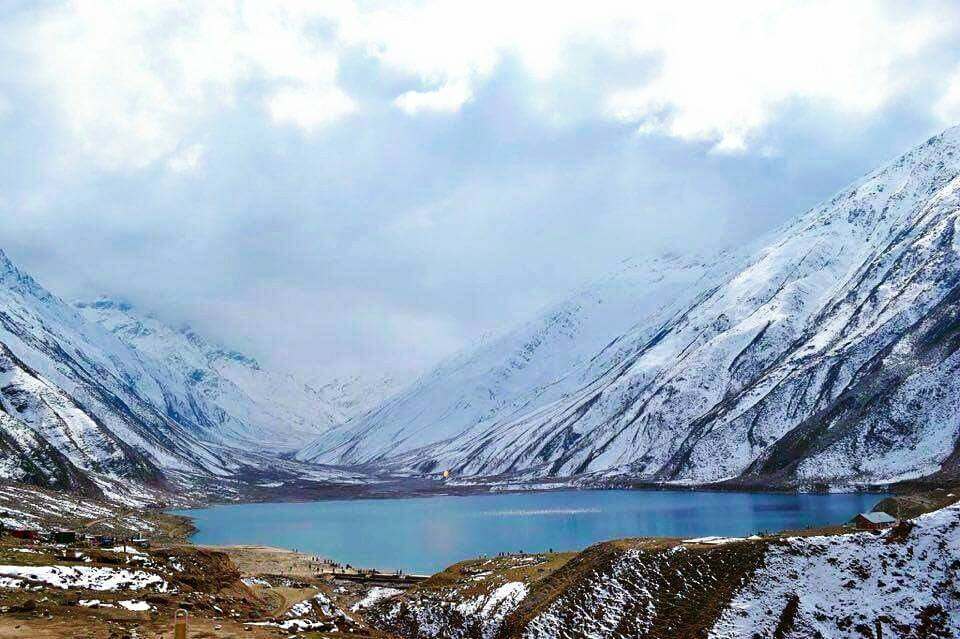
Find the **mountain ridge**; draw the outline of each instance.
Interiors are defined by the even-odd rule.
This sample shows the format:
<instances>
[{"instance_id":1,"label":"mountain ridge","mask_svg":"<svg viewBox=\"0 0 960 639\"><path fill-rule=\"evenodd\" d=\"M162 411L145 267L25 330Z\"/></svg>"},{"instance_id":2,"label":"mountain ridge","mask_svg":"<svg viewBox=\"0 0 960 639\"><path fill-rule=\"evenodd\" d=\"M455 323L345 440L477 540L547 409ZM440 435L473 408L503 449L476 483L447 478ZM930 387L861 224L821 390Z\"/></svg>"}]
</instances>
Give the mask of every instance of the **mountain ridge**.
<instances>
[{"instance_id":1,"label":"mountain ridge","mask_svg":"<svg viewBox=\"0 0 960 639\"><path fill-rule=\"evenodd\" d=\"M548 313L476 351L463 353L366 415L324 435L297 455L303 460L379 464L420 474L447 468L466 478L513 474L527 477L620 476L657 482L692 484L730 482L801 487L899 481L939 472L956 445L960 391L948 386L942 404L922 401L946 381L955 364L951 348L909 350L914 329L922 334L955 333L953 303L936 310L956 285L958 248L954 241L960 188L960 129L951 128L869 174L752 245L667 272L665 282L647 273L617 278L576 295L558 307L568 312ZM869 361L897 382L886 386L899 400L924 407L912 422L888 403L883 413L862 412L842 429L815 426L838 416L857 385L865 392ZM545 338L555 350L567 347L576 352L554 375L526 374L537 367ZM634 321L631 327L582 310L613 293ZM563 342L564 328L573 326L573 342L593 330L588 346ZM910 360L910 379L891 376L900 360ZM638 297L663 301L645 308Z\"/></svg>"}]
</instances>

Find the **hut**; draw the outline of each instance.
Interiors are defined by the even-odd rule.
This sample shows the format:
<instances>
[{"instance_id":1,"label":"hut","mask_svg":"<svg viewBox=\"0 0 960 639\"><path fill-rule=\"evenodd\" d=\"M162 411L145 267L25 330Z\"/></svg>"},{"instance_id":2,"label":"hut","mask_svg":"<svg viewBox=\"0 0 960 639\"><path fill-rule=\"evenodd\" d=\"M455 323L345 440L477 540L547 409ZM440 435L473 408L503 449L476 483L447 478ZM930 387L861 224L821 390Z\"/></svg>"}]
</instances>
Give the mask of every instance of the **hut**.
<instances>
[{"instance_id":1,"label":"hut","mask_svg":"<svg viewBox=\"0 0 960 639\"><path fill-rule=\"evenodd\" d=\"M876 511L875 512L863 513L858 514L854 519L857 528L865 530L877 530L892 526L898 521L886 512Z\"/></svg>"},{"instance_id":2,"label":"hut","mask_svg":"<svg viewBox=\"0 0 960 639\"><path fill-rule=\"evenodd\" d=\"M39 531L30 529L12 529L9 534L14 538L32 541L37 541L40 537Z\"/></svg>"},{"instance_id":3,"label":"hut","mask_svg":"<svg viewBox=\"0 0 960 639\"><path fill-rule=\"evenodd\" d=\"M53 541L58 544L73 544L77 542L77 533L69 530L59 530L53 533Z\"/></svg>"}]
</instances>

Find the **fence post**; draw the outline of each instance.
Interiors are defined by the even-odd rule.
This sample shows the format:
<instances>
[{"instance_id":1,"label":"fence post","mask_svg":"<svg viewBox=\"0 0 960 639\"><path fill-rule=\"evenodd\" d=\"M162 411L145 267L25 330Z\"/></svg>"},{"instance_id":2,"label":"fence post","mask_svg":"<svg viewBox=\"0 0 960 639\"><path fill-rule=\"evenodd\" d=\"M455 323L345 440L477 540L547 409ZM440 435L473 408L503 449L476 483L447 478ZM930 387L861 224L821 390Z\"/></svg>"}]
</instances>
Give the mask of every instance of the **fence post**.
<instances>
[{"instance_id":1,"label":"fence post","mask_svg":"<svg viewBox=\"0 0 960 639\"><path fill-rule=\"evenodd\" d=\"M187 624L188 614L185 609L182 608L177 610L175 616L174 639L186 639L187 635Z\"/></svg>"}]
</instances>

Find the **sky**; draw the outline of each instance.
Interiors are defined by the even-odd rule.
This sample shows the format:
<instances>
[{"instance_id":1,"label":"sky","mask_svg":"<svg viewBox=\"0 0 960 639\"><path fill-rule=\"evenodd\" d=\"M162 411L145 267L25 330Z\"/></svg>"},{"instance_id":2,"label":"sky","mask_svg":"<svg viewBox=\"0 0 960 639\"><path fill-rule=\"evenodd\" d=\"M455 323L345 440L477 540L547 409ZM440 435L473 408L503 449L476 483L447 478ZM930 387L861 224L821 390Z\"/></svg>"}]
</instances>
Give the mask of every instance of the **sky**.
<instances>
[{"instance_id":1,"label":"sky","mask_svg":"<svg viewBox=\"0 0 960 639\"><path fill-rule=\"evenodd\" d=\"M886 160L960 120L960 7L951 2L619 2L469 2L205 0L201 2L0 0L0 248L65 300L119 297L174 324L185 323L270 365L314 377L420 370L485 336L522 322L625 259L730 246L768 232Z\"/></svg>"}]
</instances>

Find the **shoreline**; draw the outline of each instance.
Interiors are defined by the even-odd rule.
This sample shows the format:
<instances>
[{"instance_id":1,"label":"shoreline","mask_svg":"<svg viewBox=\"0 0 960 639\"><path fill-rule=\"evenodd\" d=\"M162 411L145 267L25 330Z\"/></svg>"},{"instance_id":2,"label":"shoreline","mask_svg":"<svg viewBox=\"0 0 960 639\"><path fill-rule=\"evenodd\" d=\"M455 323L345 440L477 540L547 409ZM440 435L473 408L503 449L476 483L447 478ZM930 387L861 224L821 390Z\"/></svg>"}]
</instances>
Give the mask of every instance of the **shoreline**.
<instances>
[{"instance_id":1,"label":"shoreline","mask_svg":"<svg viewBox=\"0 0 960 639\"><path fill-rule=\"evenodd\" d=\"M188 511L216 506L257 503L313 503L334 501L382 500L489 495L543 493L569 491L629 491L674 492L737 493L753 494L757 493L798 495L857 494L902 494L950 486L951 482L945 480L939 481L909 480L896 482L835 485L818 484L807 487L796 487L774 484L740 483L729 481L700 484L677 484L637 480L629 480L589 483L556 482L555 487L547 487L544 481L508 483L450 483L422 477L417 477L362 484L345 483L311 484L292 483L288 486L266 487L255 484L247 487L248 492L236 499L223 499L211 494L207 500L193 502L183 506L164 510Z\"/></svg>"},{"instance_id":2,"label":"shoreline","mask_svg":"<svg viewBox=\"0 0 960 639\"><path fill-rule=\"evenodd\" d=\"M493 491L465 492L439 491L429 494L394 495L394 499L421 499L438 497L503 496L539 493L579 492L598 491L633 493L667 493L688 494L697 493L758 495L826 497L844 495L858 495L877 498L859 508L865 511L874 509L887 500L897 499L900 495L876 490L838 493L824 493L745 490L703 490L698 487L686 487L679 489L663 485L655 489L647 487L565 487L547 490L535 489L520 491ZM186 518L191 521L193 531L185 538L185 542L200 547L226 551L233 550L270 551L313 556L339 563L348 559L332 554L321 554L322 550L304 551L272 544L261 535L250 541L233 541L236 537L218 542L198 542L193 539L197 531L196 519L190 515L190 511L227 506L286 504L319 504L338 501L356 501L362 498L354 496L348 499L335 499L283 501L230 502L190 508L166 513L171 516ZM761 527L754 531L728 533L734 536L746 536L761 532L767 535L778 535L787 533L808 534L812 530L837 531L849 523L848 519L842 521L828 521L818 524L799 524L804 528L791 528L796 525L786 521L768 528ZM573 541L568 545L555 545L558 552L579 552L595 544L630 539L662 538L663 534L634 534L620 532L581 542ZM442 571L445 566L472 559L494 551L486 550L451 557L436 564L436 571ZM385 574L395 572L395 568L384 567L385 561L373 564L353 567ZM707 536L719 534L714 530L701 533L685 535L681 533L667 536L673 540L687 536ZM501 548L500 552L511 554L517 552L517 546ZM425 572L410 565L408 571ZM425 573L432 574L433 567Z\"/></svg>"}]
</instances>

